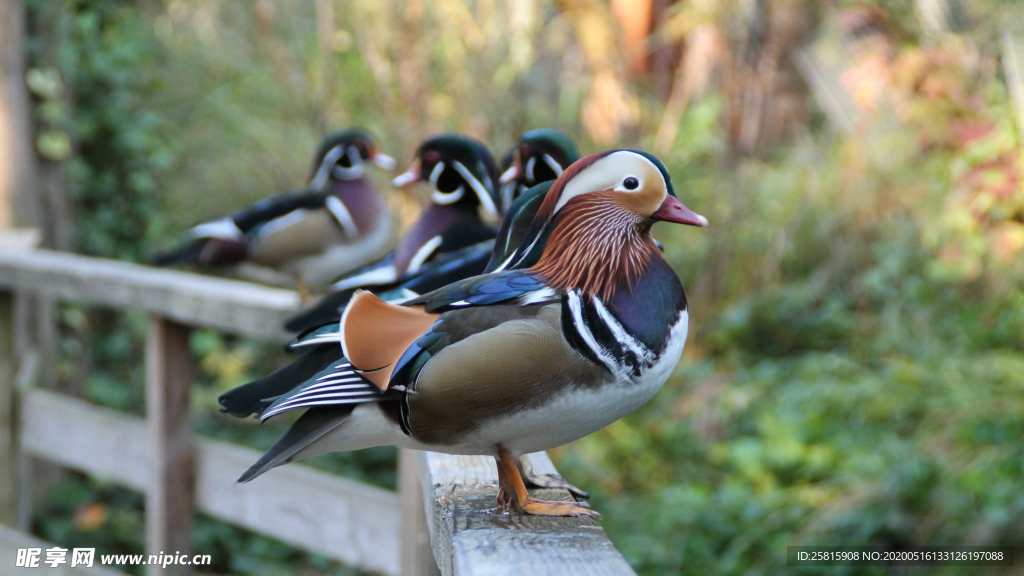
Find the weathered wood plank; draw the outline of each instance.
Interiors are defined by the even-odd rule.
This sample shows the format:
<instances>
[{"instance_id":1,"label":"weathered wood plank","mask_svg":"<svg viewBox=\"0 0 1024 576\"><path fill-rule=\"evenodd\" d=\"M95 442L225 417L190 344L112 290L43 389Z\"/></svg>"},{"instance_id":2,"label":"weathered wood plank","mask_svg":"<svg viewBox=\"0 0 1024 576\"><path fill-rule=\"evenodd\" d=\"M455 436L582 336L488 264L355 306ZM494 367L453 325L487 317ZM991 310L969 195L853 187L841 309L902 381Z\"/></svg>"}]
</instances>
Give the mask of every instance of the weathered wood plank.
<instances>
[{"instance_id":1,"label":"weathered wood plank","mask_svg":"<svg viewBox=\"0 0 1024 576\"><path fill-rule=\"evenodd\" d=\"M301 465L292 464L272 470L251 483L236 486L235 481L259 457L260 453L228 444L206 440L200 443L199 478L199 509L230 522L274 537L286 542L362 568L392 575L399 574L399 538L401 519L397 493L320 472Z\"/></svg>"},{"instance_id":2,"label":"weathered wood plank","mask_svg":"<svg viewBox=\"0 0 1024 576\"><path fill-rule=\"evenodd\" d=\"M290 336L282 328L283 321L298 308L298 297L291 291L172 270L157 269L129 263L43 250L27 251L0 251L0 289L27 289L71 302L120 308L138 309L191 326L212 328L229 333L264 339L284 340Z\"/></svg>"},{"instance_id":3,"label":"weathered wood plank","mask_svg":"<svg viewBox=\"0 0 1024 576\"><path fill-rule=\"evenodd\" d=\"M154 555L169 553L190 554L194 503L195 462L189 416L190 392L192 371L188 327L154 316L149 322L146 343L146 401L147 425L151 452L149 485L146 491L146 520L147 554ZM150 576L175 576L191 574L191 566L174 565L170 566L149 565L146 572Z\"/></svg>"},{"instance_id":4,"label":"weathered wood plank","mask_svg":"<svg viewBox=\"0 0 1024 576\"><path fill-rule=\"evenodd\" d=\"M223 442L199 438L197 442L196 508L217 518L349 564L391 575L399 574L399 536L401 521L398 496L392 492L294 464L275 469L249 484L235 486L235 479L261 455L257 451ZM151 453L143 420L65 396L35 389L24 398L22 435L25 439L24 449L33 455L143 491L149 484Z\"/></svg>"},{"instance_id":5,"label":"weathered wood plank","mask_svg":"<svg viewBox=\"0 0 1024 576\"><path fill-rule=\"evenodd\" d=\"M403 519L401 537L401 576L439 576L440 572L434 559L430 539L430 530L425 512L424 493L420 477L418 457L415 450L403 449L399 452L398 473L398 485L401 501L401 515Z\"/></svg>"},{"instance_id":6,"label":"weathered wood plank","mask_svg":"<svg viewBox=\"0 0 1024 576\"><path fill-rule=\"evenodd\" d=\"M71 567L73 549L68 549L67 558L67 563L58 565L54 567L43 563L46 559L46 550L55 546L54 544L38 539L24 533L0 526L0 564L3 568L3 574L32 575L46 574L48 576L125 576L124 573L100 565L100 557L101 551L96 551L92 567L79 566ZM18 549L39 548L41 552L39 566L34 568L15 566L16 562Z\"/></svg>"},{"instance_id":7,"label":"weathered wood plank","mask_svg":"<svg viewBox=\"0 0 1024 576\"><path fill-rule=\"evenodd\" d=\"M23 398L21 435L24 440L23 449L32 455L124 485L143 492L148 488L151 455L145 421L116 411L91 405L81 400L42 390L33 390Z\"/></svg>"},{"instance_id":8,"label":"weathered wood plank","mask_svg":"<svg viewBox=\"0 0 1024 576\"><path fill-rule=\"evenodd\" d=\"M15 382L17 370L14 337L14 298L10 292L0 292L0 523L10 525L18 523L19 509L18 503L20 476L20 452L18 444L18 417L16 410L18 403L17 391Z\"/></svg>"},{"instance_id":9,"label":"weathered wood plank","mask_svg":"<svg viewBox=\"0 0 1024 576\"><path fill-rule=\"evenodd\" d=\"M15 228L13 229L4 229L0 230L0 250L13 250L17 251L34 250L40 245L41 239L41 234L37 228Z\"/></svg>"},{"instance_id":10,"label":"weathered wood plank","mask_svg":"<svg viewBox=\"0 0 1024 576\"><path fill-rule=\"evenodd\" d=\"M591 519L573 518L547 518L494 512L497 487L497 472L493 458L446 455L423 451L419 456L423 485L427 492L427 512L430 519L432 544L439 568L444 576L514 576L579 575L629 575L635 573L598 526ZM557 473L545 453L529 454L529 462L535 473ZM539 498L568 500L571 496L565 490L538 490L531 492Z\"/></svg>"}]
</instances>

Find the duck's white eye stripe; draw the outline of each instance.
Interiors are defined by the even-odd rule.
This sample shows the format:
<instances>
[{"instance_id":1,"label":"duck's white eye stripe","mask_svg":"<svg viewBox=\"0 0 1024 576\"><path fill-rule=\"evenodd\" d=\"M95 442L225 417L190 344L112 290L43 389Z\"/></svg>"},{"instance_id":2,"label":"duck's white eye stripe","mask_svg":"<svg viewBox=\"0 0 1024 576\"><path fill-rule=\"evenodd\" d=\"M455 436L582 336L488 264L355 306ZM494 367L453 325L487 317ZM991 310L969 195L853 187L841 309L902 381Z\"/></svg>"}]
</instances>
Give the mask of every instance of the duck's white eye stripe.
<instances>
[{"instance_id":1,"label":"duck's white eye stripe","mask_svg":"<svg viewBox=\"0 0 1024 576\"><path fill-rule=\"evenodd\" d=\"M435 166L431 173L429 178L429 182L432 188L436 190L437 186L437 182L440 176L443 172L445 168L445 162L438 162Z\"/></svg>"},{"instance_id":2,"label":"duck's white eye stripe","mask_svg":"<svg viewBox=\"0 0 1024 576\"><path fill-rule=\"evenodd\" d=\"M556 176L556 177L561 175L563 171L562 166L549 155L544 153L543 158L546 164L552 169Z\"/></svg>"},{"instance_id":3,"label":"duck's white eye stripe","mask_svg":"<svg viewBox=\"0 0 1024 576\"><path fill-rule=\"evenodd\" d=\"M460 162L454 160L453 165L455 169L472 188L476 194L480 203L488 214L494 216L498 216L498 211L490 194L490 190L482 183Z\"/></svg>"},{"instance_id":4,"label":"duck's white eye stripe","mask_svg":"<svg viewBox=\"0 0 1024 576\"><path fill-rule=\"evenodd\" d=\"M644 182L647 188L660 182L663 189L667 191L667 184L658 167L645 157L632 151L620 150L603 157L581 171L566 184L556 204L554 212L556 213L572 199L583 194L615 189L626 191L622 185L625 178L635 175L639 183Z\"/></svg>"},{"instance_id":5,"label":"duck's white eye stripe","mask_svg":"<svg viewBox=\"0 0 1024 576\"><path fill-rule=\"evenodd\" d=\"M325 185L332 166L346 153L341 144L333 148L326 153L316 174L310 183L309 187L314 190L318 190Z\"/></svg>"}]
</instances>

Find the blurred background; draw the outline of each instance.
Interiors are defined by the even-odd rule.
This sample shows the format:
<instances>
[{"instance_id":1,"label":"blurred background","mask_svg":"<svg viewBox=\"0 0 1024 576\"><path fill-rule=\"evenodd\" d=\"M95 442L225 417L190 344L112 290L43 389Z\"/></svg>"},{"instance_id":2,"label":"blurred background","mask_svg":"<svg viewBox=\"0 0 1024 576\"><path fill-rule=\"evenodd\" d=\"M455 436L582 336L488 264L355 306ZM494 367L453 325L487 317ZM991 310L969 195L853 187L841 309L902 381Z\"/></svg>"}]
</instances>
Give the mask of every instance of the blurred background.
<instances>
[{"instance_id":1,"label":"blurred background","mask_svg":"<svg viewBox=\"0 0 1024 576\"><path fill-rule=\"evenodd\" d=\"M712 222L709 231L654 229L690 296L691 334L683 361L655 400L624 420L551 454L567 480L591 492L610 538L640 574L774 574L784 572L787 545L1024 545L1024 3L1010 0L342 0L230 2L226 0L25 0L26 126L34 152L26 182L41 192L5 221L40 226L52 248L135 261L172 242L187 226L305 182L311 152L326 131L355 124L376 133L382 149L407 165L419 140L439 131L459 131L483 139L498 156L526 129L556 126L576 138L585 154L617 146L650 149L666 162L682 201ZM105 406L141 414L144 317L62 305L56 386ZM61 545L143 553L142 495L67 471L52 475L32 520L35 534ZM281 422L258 427L216 413L216 395L285 363L280 347L196 330L190 343L202 369L192 397L197 432L266 449L283 429ZM194 534L196 553L213 555L211 573L333 575L357 571L201 515ZM314 458L315 467L394 488L393 449ZM397 191L388 195L401 224L414 218L423 199ZM884 574L885 568L845 567L829 573ZM983 573L980 568L944 568L929 574Z\"/></svg>"}]
</instances>

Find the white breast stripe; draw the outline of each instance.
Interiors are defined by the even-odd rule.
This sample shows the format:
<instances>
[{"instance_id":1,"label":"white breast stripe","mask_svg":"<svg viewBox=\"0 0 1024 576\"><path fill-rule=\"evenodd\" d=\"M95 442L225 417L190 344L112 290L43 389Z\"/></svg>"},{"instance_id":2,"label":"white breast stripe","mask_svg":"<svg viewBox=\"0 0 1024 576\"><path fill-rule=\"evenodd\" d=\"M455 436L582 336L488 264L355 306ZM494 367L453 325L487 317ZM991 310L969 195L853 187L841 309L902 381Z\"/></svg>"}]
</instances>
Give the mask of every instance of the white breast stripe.
<instances>
[{"instance_id":1,"label":"white breast stripe","mask_svg":"<svg viewBox=\"0 0 1024 576\"><path fill-rule=\"evenodd\" d=\"M606 308L600 298L594 297L593 304L600 317L608 327L613 335L623 348L631 350L642 364L646 364L653 359L653 353L643 344L630 335L612 314Z\"/></svg>"},{"instance_id":2,"label":"white breast stripe","mask_svg":"<svg viewBox=\"0 0 1024 576\"><path fill-rule=\"evenodd\" d=\"M566 294L572 317L574 326L581 337L594 354L607 368L611 373L621 376L621 371L614 359L596 340L589 328L584 321L582 315L582 305L579 290L570 290Z\"/></svg>"},{"instance_id":3,"label":"white breast stripe","mask_svg":"<svg viewBox=\"0 0 1024 576\"><path fill-rule=\"evenodd\" d=\"M441 236L435 236L418 249L411 260L405 273L413 273L419 270L422 266L433 254L443 241Z\"/></svg>"},{"instance_id":4,"label":"white breast stripe","mask_svg":"<svg viewBox=\"0 0 1024 576\"><path fill-rule=\"evenodd\" d=\"M342 201L334 196L328 196L325 202L326 207L344 231L349 240L356 240L359 236L359 231L349 211Z\"/></svg>"}]
</instances>

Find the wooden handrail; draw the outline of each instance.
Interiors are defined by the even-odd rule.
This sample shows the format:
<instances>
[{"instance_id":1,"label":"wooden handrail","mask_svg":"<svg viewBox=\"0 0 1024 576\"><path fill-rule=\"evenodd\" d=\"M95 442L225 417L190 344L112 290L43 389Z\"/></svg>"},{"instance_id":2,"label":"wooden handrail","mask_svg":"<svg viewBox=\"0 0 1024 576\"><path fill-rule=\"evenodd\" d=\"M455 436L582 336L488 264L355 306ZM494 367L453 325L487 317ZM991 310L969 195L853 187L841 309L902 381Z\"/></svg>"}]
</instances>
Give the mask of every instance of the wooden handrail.
<instances>
[{"instance_id":1,"label":"wooden handrail","mask_svg":"<svg viewBox=\"0 0 1024 576\"><path fill-rule=\"evenodd\" d=\"M590 520L519 517L495 513L496 471L493 459L401 451L400 495L293 464L274 470L250 485L234 486L234 479L260 455L247 448L192 436L188 431L188 328L203 327L253 338L284 341L283 320L298 307L294 292L236 281L44 250L4 250L0 244L0 514L20 497L16 485L26 477L17 464L28 454L143 490L147 495L147 552L187 547L193 507L233 523L368 570L402 576L490 574L633 574L601 529ZM137 418L39 389L16 390L16 373L38 363L38 358L15 359L13 339L15 292L28 292L80 304L146 311L151 316L147 340L147 420ZM536 473L557 473L545 454L528 456ZM178 568L149 567L148 575L185 574ZM568 491L547 491L542 498L569 498ZM17 520L8 516L0 520L11 525Z\"/></svg>"},{"instance_id":2,"label":"wooden handrail","mask_svg":"<svg viewBox=\"0 0 1024 576\"><path fill-rule=\"evenodd\" d=\"M622 576L635 574L622 555L614 547L602 529L589 519L521 516L493 512L498 483L494 458L478 456L454 456L429 452L418 452L418 458L434 555L443 576L465 576L482 573L497 576L559 576L567 574L584 574L596 576ZM524 456L526 466L539 475L558 475L546 453L535 453ZM543 490L536 493L539 498L554 500L570 500L567 490Z\"/></svg>"},{"instance_id":3,"label":"wooden handrail","mask_svg":"<svg viewBox=\"0 0 1024 576\"><path fill-rule=\"evenodd\" d=\"M267 287L240 281L217 278L184 272L46 250L28 251L0 251L0 289L31 291L64 301L122 309L137 309L187 326L210 328L228 333L260 339L286 341L290 334L282 328L284 320L298 308L298 298L293 291Z\"/></svg>"}]
</instances>

